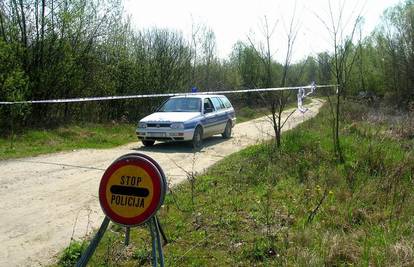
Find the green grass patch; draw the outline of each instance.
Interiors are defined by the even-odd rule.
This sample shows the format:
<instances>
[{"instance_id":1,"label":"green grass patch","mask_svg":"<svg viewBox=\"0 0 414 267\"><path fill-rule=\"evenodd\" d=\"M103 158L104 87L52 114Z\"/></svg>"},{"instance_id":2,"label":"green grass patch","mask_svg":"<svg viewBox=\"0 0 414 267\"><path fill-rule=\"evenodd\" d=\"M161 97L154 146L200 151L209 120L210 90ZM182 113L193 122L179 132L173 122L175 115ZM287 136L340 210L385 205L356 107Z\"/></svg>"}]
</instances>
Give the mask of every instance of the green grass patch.
<instances>
[{"instance_id":1,"label":"green grass patch","mask_svg":"<svg viewBox=\"0 0 414 267\"><path fill-rule=\"evenodd\" d=\"M78 241L74 241L66 248L65 248L59 260L58 264L61 266L72 266L76 265L77 260L80 258L81 254L86 248L88 244L84 241L82 242Z\"/></svg>"},{"instance_id":2,"label":"green grass patch","mask_svg":"<svg viewBox=\"0 0 414 267\"><path fill-rule=\"evenodd\" d=\"M129 124L80 124L61 127L55 129L33 130L15 136L12 144L9 138L0 138L0 159L17 158L62 151L89 148L108 148L118 146L136 140L135 131L135 125Z\"/></svg>"},{"instance_id":3,"label":"green grass patch","mask_svg":"<svg viewBox=\"0 0 414 267\"><path fill-rule=\"evenodd\" d=\"M269 108L267 107L254 107L256 108L248 107L243 107L236 110L237 123L240 123L262 117L270 113ZM297 107L297 103L296 102L292 102L287 105L285 109L295 108ZM303 105L305 105L311 103L311 101L309 98L305 98L304 102L303 100Z\"/></svg>"},{"instance_id":4,"label":"green grass patch","mask_svg":"<svg viewBox=\"0 0 414 267\"><path fill-rule=\"evenodd\" d=\"M370 111L362 105L349 103L343 111L344 119L341 129L341 141L346 162L339 165L332 150L330 113L326 104L317 117L284 134L281 150L276 149L272 142L252 146L228 157L213 166L206 174L196 177L193 194L189 183L184 183L171 189L158 215L170 242L164 249L167 266L375 266L414 266L414 195L414 161L411 148L414 141L410 139L397 139L389 134L386 122L373 123L366 119ZM112 223L90 263L91 266L150 266L150 236L146 227L140 227L132 230L131 246L123 247L124 229Z\"/></svg>"},{"instance_id":5,"label":"green grass patch","mask_svg":"<svg viewBox=\"0 0 414 267\"><path fill-rule=\"evenodd\" d=\"M237 123L241 123L244 122L261 117L262 117L269 113L268 109L266 108L258 108L254 109L249 107L244 107L237 110L236 111Z\"/></svg>"}]
</instances>

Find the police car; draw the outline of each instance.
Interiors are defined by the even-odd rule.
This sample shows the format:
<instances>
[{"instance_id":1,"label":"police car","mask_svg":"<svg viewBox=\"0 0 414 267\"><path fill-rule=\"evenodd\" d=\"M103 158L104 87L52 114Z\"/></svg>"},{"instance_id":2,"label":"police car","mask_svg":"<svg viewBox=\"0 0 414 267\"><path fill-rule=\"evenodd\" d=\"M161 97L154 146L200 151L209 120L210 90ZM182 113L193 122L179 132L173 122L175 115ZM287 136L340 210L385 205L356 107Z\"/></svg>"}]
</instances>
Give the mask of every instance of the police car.
<instances>
[{"instance_id":1,"label":"police car","mask_svg":"<svg viewBox=\"0 0 414 267\"><path fill-rule=\"evenodd\" d=\"M162 104L155 113L145 117L139 121L136 131L137 137L146 146L152 146L157 141L191 141L194 148L200 148L202 145L202 140L207 137L217 134L221 134L225 138L230 138L232 133L232 129L236 122L235 111L227 97L220 95L202 95L193 94L189 95L172 97Z\"/></svg>"}]
</instances>

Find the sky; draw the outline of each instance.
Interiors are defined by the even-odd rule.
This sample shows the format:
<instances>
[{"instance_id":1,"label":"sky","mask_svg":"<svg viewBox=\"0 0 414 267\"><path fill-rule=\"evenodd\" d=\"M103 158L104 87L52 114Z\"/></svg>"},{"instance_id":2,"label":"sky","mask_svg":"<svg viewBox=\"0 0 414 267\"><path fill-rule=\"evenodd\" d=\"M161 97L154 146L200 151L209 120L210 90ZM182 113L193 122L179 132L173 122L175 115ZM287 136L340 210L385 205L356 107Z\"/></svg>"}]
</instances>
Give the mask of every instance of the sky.
<instances>
[{"instance_id":1,"label":"sky","mask_svg":"<svg viewBox=\"0 0 414 267\"><path fill-rule=\"evenodd\" d=\"M292 58L293 62L303 59L308 55L314 55L319 52L330 51L332 46L332 40L324 23L330 23L329 0L210 0L125 0L124 4L126 13L131 17L131 21L135 29L143 29L153 27L167 28L181 32L190 41L192 25L203 24L210 28L214 31L216 38L217 55L223 59L228 57L237 41L247 42L248 36L255 44L264 41L263 28L264 17L266 16L269 26L275 29L270 43L273 57L279 61L283 61L285 57L287 44L287 34L293 14L295 14L294 24L297 31L297 36L294 44ZM360 15L364 18L361 30L362 37L368 35L380 21L380 17L385 9L398 4L399 0L331 0L331 8L336 20L339 14L339 5L343 5L343 20L345 27L345 34L350 32L356 17ZM361 36L358 30L357 37Z\"/></svg>"}]
</instances>

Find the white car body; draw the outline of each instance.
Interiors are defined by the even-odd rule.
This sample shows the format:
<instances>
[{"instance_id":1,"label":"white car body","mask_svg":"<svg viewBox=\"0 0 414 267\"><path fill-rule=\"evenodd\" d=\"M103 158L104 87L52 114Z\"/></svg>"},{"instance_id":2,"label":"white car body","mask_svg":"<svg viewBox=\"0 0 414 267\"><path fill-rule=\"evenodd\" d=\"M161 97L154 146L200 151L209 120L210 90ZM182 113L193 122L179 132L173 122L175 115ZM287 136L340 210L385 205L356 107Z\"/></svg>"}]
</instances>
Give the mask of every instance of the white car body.
<instances>
[{"instance_id":1,"label":"white car body","mask_svg":"<svg viewBox=\"0 0 414 267\"><path fill-rule=\"evenodd\" d=\"M154 141L188 141L193 140L195 129L200 126L202 130L201 138L205 138L217 134L224 134L228 122L232 128L236 121L235 112L228 99L222 95L194 95L190 95L173 97L169 99L160 107L158 111L145 117L139 121L136 131L138 139L142 140L144 144L152 145ZM184 108L182 106L190 106ZM170 109L174 111L169 112Z\"/></svg>"}]
</instances>

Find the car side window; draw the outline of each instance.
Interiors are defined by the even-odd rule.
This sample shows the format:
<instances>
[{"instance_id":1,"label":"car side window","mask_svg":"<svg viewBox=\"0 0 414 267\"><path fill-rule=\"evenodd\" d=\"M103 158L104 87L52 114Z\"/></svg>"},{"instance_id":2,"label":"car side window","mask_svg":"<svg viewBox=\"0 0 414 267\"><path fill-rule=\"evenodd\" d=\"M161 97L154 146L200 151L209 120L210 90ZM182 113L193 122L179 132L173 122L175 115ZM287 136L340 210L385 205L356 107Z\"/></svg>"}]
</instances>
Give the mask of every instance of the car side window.
<instances>
[{"instance_id":1,"label":"car side window","mask_svg":"<svg viewBox=\"0 0 414 267\"><path fill-rule=\"evenodd\" d=\"M204 104L204 113L208 113L205 111L211 110L208 112L210 112L214 111L214 107L210 99L209 98L205 98L204 101L203 106Z\"/></svg>"},{"instance_id":2,"label":"car side window","mask_svg":"<svg viewBox=\"0 0 414 267\"><path fill-rule=\"evenodd\" d=\"M226 107L223 101L222 102L222 98L218 97L218 99L220 103L221 109L226 109Z\"/></svg>"},{"instance_id":3,"label":"car side window","mask_svg":"<svg viewBox=\"0 0 414 267\"><path fill-rule=\"evenodd\" d=\"M224 105L223 105L218 97L212 97L212 101L214 106L216 110L219 110L224 108Z\"/></svg>"},{"instance_id":4,"label":"car side window","mask_svg":"<svg viewBox=\"0 0 414 267\"><path fill-rule=\"evenodd\" d=\"M232 107L230 102L226 97L222 97L219 99L221 99L226 109L227 108L231 108Z\"/></svg>"}]
</instances>

